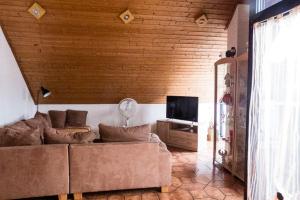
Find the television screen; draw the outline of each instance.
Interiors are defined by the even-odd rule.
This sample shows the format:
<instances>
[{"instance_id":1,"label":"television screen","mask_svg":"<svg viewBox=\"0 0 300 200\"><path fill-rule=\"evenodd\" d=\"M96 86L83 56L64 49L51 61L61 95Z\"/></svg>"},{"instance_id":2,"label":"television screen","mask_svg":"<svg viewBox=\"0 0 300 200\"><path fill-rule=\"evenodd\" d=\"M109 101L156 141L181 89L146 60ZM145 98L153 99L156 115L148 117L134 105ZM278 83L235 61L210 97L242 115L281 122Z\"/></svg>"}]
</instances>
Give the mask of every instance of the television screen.
<instances>
[{"instance_id":1,"label":"television screen","mask_svg":"<svg viewBox=\"0 0 300 200\"><path fill-rule=\"evenodd\" d=\"M187 121L198 122L198 97L194 97L174 96L167 96L167 108L166 117L172 119L186 120Z\"/></svg>"}]
</instances>

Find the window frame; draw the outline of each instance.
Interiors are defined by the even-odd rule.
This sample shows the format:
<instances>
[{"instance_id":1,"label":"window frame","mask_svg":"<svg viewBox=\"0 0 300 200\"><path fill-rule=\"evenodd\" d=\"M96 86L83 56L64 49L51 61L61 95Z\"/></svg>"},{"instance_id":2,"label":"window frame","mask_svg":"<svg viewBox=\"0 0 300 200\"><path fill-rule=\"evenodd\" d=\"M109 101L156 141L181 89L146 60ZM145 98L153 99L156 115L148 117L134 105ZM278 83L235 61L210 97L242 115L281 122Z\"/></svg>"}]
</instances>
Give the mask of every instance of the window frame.
<instances>
[{"instance_id":1,"label":"window frame","mask_svg":"<svg viewBox=\"0 0 300 200\"><path fill-rule=\"evenodd\" d=\"M249 131L249 111L251 95L252 81L253 58L253 33L254 29L253 28L255 23L259 22L264 21L272 17L288 11L295 7L300 5L300 0L283 0L259 12L256 11L256 7L258 0L250 0L250 9L249 32L249 40L248 63L248 72L247 95L247 111L246 128L247 132L246 133L246 146L245 157L246 161L245 170L245 182L244 199L247 200L247 196L248 190L247 192L248 180L248 151Z\"/></svg>"}]
</instances>

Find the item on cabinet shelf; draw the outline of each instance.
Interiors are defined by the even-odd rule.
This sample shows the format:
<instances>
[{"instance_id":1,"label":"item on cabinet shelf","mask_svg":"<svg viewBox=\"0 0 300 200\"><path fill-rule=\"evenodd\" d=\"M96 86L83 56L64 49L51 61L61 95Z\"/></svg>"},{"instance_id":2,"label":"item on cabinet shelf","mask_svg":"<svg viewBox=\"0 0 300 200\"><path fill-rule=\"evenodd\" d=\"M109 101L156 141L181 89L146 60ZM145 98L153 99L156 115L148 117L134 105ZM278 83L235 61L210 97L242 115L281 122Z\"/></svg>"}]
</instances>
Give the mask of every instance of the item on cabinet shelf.
<instances>
[{"instance_id":1,"label":"item on cabinet shelf","mask_svg":"<svg viewBox=\"0 0 300 200\"><path fill-rule=\"evenodd\" d=\"M226 157L228 153L225 149L223 150L219 149L218 154L219 152L219 154L222 158L222 163L225 163L225 157Z\"/></svg>"},{"instance_id":2,"label":"item on cabinet shelf","mask_svg":"<svg viewBox=\"0 0 300 200\"><path fill-rule=\"evenodd\" d=\"M225 104L230 106L233 105L233 99L230 93L225 93L223 97L222 98L222 102L226 103Z\"/></svg>"},{"instance_id":3,"label":"item on cabinet shelf","mask_svg":"<svg viewBox=\"0 0 300 200\"><path fill-rule=\"evenodd\" d=\"M224 78L226 87L228 88L232 86L233 84L233 77L228 73L227 73Z\"/></svg>"},{"instance_id":4,"label":"item on cabinet shelf","mask_svg":"<svg viewBox=\"0 0 300 200\"><path fill-rule=\"evenodd\" d=\"M229 58L227 57L232 57L232 59L235 55L236 53L236 49L237 48L233 47L231 49L226 51L226 57Z\"/></svg>"},{"instance_id":5,"label":"item on cabinet shelf","mask_svg":"<svg viewBox=\"0 0 300 200\"><path fill-rule=\"evenodd\" d=\"M207 137L207 141L211 141L213 137L214 133L214 126L213 122L210 122L210 124L208 128Z\"/></svg>"}]
</instances>

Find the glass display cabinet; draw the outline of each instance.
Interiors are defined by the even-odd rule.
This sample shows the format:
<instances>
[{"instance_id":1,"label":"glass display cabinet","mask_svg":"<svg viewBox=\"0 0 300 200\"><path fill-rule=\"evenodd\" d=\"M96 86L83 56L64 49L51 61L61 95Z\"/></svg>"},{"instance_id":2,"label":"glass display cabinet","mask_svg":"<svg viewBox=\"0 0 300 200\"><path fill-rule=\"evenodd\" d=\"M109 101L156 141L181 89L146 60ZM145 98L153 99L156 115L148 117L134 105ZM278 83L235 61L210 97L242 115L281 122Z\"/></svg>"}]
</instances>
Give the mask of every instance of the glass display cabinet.
<instances>
[{"instance_id":1,"label":"glass display cabinet","mask_svg":"<svg viewBox=\"0 0 300 200\"><path fill-rule=\"evenodd\" d=\"M214 118L214 150L213 161L215 165L223 167L242 180L244 180L245 158L246 127L247 88L247 55L245 54L237 58L222 58L215 63L215 98L214 111L215 109Z\"/></svg>"}]
</instances>

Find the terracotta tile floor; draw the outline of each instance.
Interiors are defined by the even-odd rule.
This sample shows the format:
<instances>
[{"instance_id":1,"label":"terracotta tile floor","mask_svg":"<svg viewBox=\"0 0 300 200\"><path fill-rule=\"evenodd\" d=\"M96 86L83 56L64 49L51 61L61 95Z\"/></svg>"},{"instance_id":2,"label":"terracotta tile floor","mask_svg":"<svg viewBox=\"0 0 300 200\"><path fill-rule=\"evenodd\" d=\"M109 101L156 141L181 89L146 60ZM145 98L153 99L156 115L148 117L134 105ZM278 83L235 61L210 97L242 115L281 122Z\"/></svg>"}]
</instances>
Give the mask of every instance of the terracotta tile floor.
<instances>
[{"instance_id":1,"label":"terracotta tile floor","mask_svg":"<svg viewBox=\"0 0 300 200\"><path fill-rule=\"evenodd\" d=\"M99 192L101 193L85 193L83 196L85 200L194 200L198 199L209 200L243 200L243 186L242 182L232 177L227 171L212 167L212 144L208 143L202 148L200 148L198 153L181 150L179 149L171 148L173 164L172 176L173 178L169 193L160 193L158 189L128 190L130 191Z\"/></svg>"}]
</instances>

